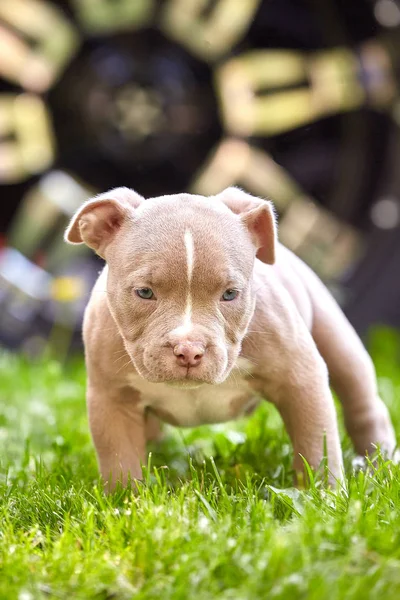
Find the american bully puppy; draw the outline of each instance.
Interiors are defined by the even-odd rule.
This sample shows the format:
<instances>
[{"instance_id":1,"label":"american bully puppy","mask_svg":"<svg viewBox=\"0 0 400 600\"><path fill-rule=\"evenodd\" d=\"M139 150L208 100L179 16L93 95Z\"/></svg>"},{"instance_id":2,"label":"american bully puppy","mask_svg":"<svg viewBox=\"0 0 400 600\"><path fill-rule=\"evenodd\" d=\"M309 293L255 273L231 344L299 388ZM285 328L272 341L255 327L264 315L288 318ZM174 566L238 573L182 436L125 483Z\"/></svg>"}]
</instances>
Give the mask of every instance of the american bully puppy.
<instances>
[{"instance_id":1,"label":"american bully puppy","mask_svg":"<svg viewBox=\"0 0 400 600\"><path fill-rule=\"evenodd\" d=\"M274 403L282 417L293 444L295 473L303 470L302 455L315 470L324 458L324 443L332 481L342 478L342 457L335 410L328 379L342 402L346 427L359 454L373 453L375 443L391 455L396 445L388 410L378 395L374 367L359 338L324 285L302 261L277 242L276 224L272 204L231 187L214 197L179 194L145 200L129 188L117 188L87 201L75 214L64 237L71 244L85 243L106 261L87 306L83 327L88 379L87 398L90 426L103 478L109 491L119 482L126 484L130 478L141 479L141 464L146 461L146 441L157 437L160 420L182 427L231 420L251 411L262 398Z\"/></svg>"}]
</instances>

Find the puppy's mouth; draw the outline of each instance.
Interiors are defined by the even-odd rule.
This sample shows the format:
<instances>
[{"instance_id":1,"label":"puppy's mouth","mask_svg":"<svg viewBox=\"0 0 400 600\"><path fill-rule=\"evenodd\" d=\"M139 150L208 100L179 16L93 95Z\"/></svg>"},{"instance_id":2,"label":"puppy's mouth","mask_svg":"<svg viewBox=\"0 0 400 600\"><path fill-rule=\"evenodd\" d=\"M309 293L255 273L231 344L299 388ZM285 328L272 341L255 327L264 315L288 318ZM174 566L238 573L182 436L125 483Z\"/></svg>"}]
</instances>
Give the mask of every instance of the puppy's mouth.
<instances>
[{"instance_id":1,"label":"puppy's mouth","mask_svg":"<svg viewBox=\"0 0 400 600\"><path fill-rule=\"evenodd\" d=\"M206 377L200 377L196 378L195 374L187 370L186 376L181 378L171 379L169 378L162 382L171 387L181 389L195 389L205 385L218 385L224 382L227 378L232 370L231 367L227 367L222 374L218 376Z\"/></svg>"},{"instance_id":2,"label":"puppy's mouth","mask_svg":"<svg viewBox=\"0 0 400 600\"><path fill-rule=\"evenodd\" d=\"M174 388L181 389L195 389L207 384L219 383L211 376L197 374L197 376L189 369L182 369L182 373L173 373L169 372L159 373L155 373L151 370L147 368L144 364L138 365L132 361L139 375L144 379L152 383L162 383Z\"/></svg>"}]
</instances>

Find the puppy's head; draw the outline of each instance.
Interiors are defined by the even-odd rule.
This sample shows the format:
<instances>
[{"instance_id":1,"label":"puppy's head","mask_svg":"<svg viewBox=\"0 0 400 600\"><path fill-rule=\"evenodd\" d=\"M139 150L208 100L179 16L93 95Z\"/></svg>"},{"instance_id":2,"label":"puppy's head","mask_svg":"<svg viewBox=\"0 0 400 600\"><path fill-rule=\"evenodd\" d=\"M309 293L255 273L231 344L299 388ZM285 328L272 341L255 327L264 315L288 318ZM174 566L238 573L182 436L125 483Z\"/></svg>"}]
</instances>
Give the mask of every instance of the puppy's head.
<instances>
[{"instance_id":1,"label":"puppy's head","mask_svg":"<svg viewBox=\"0 0 400 600\"><path fill-rule=\"evenodd\" d=\"M209 198L186 194L180 194L145 200L128 188L118 188L86 202L72 219L64 237L71 243L86 243L108 262L107 294L109 306L133 363L140 375L152 382L167 382L173 385L195 387L203 383L220 383L227 377L239 354L242 341L253 313L255 301L252 289L252 274L255 257L271 265L274 261L276 235L273 211L270 203L250 196L235 187Z\"/></svg>"}]
</instances>

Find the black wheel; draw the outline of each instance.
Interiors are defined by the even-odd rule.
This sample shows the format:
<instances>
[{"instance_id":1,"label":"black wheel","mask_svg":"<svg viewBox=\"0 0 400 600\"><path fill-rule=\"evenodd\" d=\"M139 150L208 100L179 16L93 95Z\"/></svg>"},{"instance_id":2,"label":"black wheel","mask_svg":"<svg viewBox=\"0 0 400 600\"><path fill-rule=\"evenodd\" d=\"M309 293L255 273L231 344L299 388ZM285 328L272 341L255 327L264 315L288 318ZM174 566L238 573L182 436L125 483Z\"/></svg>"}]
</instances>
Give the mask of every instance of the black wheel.
<instances>
[{"instance_id":1,"label":"black wheel","mask_svg":"<svg viewBox=\"0 0 400 600\"><path fill-rule=\"evenodd\" d=\"M235 184L274 200L280 217L280 239L305 259L336 291L359 330L376 320L400 324L400 315L392 298L400 293L394 282L398 249L400 179L396 158L399 154L400 10L396 0L301 0L220 0L210 3L181 0L73 0L67 1L6 0L0 4L0 77L0 187L2 194L1 226L8 245L56 279L71 273L77 278L82 264L89 264L86 254L74 255L60 243L61 232L73 209L90 193L125 184L148 196L187 190L207 194ZM70 310L72 322L78 321L84 303L77 290L76 308ZM45 313L59 298L49 291ZM89 283L75 289L88 290Z\"/></svg>"}]
</instances>

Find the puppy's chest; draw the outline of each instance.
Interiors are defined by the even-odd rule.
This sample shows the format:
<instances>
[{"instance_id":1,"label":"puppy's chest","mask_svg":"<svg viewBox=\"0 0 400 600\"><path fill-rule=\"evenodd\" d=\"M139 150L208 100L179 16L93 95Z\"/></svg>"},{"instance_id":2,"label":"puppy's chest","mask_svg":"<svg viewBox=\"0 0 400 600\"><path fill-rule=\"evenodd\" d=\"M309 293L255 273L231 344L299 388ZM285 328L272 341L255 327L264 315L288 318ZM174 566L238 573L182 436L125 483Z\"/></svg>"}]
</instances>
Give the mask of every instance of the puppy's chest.
<instances>
[{"instance_id":1,"label":"puppy's chest","mask_svg":"<svg viewBox=\"0 0 400 600\"><path fill-rule=\"evenodd\" d=\"M143 408L148 408L162 420L173 425L187 427L223 422L238 418L251 412L259 402L260 398L252 388L248 380L243 377L236 371L223 383L219 385L203 385L196 389L173 388L165 384L152 384L135 375L130 381L131 385L141 393Z\"/></svg>"}]
</instances>

